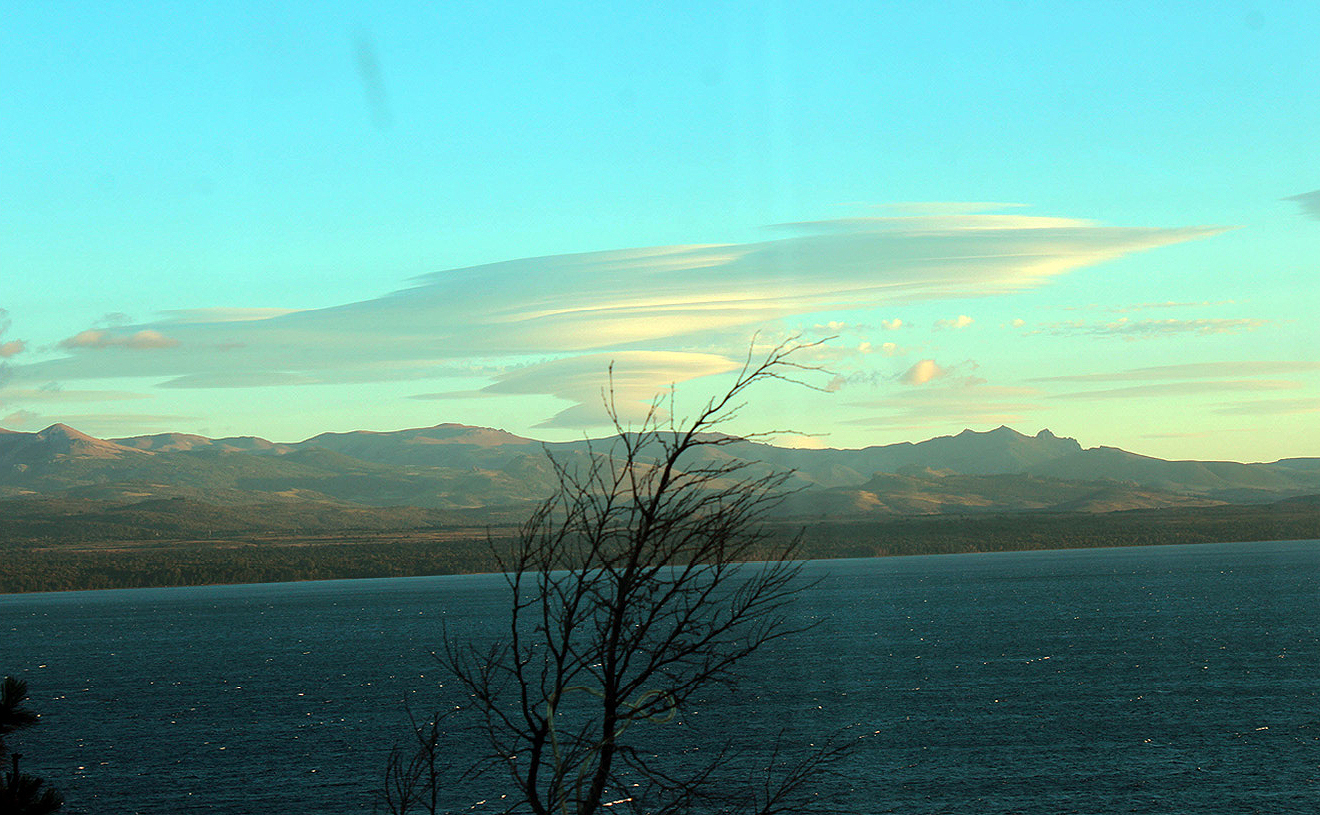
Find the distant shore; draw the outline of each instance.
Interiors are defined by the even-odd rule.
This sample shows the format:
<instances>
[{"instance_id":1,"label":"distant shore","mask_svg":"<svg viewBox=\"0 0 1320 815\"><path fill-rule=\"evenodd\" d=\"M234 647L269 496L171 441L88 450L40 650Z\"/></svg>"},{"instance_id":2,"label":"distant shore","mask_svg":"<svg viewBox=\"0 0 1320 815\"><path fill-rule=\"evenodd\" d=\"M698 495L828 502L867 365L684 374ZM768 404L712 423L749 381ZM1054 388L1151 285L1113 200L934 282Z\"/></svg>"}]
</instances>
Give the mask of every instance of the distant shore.
<instances>
[{"instance_id":1,"label":"distant shore","mask_svg":"<svg viewBox=\"0 0 1320 815\"><path fill-rule=\"evenodd\" d=\"M429 524L419 517L408 529L387 528L271 530L227 528L199 534L195 526L207 520L201 512L191 524L179 519L178 535L149 525L109 527L80 522L75 512L39 525L32 517L0 523L0 593L9 593L479 573L496 570L490 545L515 535L518 527L505 516L486 526L459 523ZM802 535L798 556L813 559L1274 540L1320 539L1320 498L1310 497L1260 505L1240 505L1098 513L1031 513L906 516L875 520L801 518L776 522L772 527L779 536ZM246 514L249 528L261 524L262 513L256 508ZM115 529L139 533L116 536Z\"/></svg>"}]
</instances>

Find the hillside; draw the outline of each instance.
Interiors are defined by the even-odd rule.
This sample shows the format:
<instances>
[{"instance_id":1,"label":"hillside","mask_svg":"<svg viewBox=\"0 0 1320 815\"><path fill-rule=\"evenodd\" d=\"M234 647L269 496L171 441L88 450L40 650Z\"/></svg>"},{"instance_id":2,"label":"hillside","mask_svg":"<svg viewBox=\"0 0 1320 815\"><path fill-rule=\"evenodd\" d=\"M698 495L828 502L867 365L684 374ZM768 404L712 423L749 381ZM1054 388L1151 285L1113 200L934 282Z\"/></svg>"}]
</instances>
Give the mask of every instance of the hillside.
<instances>
[{"instance_id":1,"label":"hillside","mask_svg":"<svg viewBox=\"0 0 1320 815\"><path fill-rule=\"evenodd\" d=\"M496 429L444 423L430 428L321 434L300 442L278 443L255 437L208 438L180 432L101 440L59 424L34 433L0 432L0 498L52 498L122 502L180 498L228 505L270 505L299 502L368 507L408 506L444 510L491 510L525 505L549 494L558 482L547 453L571 468L610 448L608 440L544 443ZM689 467L741 460L756 470L792 469L794 494L780 511L789 516L878 516L940 513L1050 511L1108 512L1127 509L1264 502L1320 492L1320 459L1296 458L1266 464L1202 461L1165 461L1109 447L1084 448L1075 440L1044 431L1030 437L1003 426L995 430L856 449L796 449L737 439L696 450Z\"/></svg>"}]
</instances>

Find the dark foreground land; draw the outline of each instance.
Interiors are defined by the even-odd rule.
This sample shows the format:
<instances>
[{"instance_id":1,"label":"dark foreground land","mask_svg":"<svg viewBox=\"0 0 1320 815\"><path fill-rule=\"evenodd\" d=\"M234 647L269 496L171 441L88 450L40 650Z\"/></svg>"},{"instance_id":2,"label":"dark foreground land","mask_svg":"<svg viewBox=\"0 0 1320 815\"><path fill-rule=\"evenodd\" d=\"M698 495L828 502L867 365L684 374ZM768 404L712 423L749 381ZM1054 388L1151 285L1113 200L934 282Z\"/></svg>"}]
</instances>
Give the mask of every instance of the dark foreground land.
<instances>
[{"instance_id":1,"label":"dark foreground land","mask_svg":"<svg viewBox=\"0 0 1320 815\"><path fill-rule=\"evenodd\" d=\"M471 513L410 508L365 509L312 503L245 507L220 506L172 498L125 505L86 501L0 501L0 593L475 573L495 570L492 548L516 533L521 511ZM802 535L799 557L813 559L1268 540L1320 539L1320 495L1265 504L1136 510L1104 513L1022 513L918 516L857 520L776 521L772 528L782 538Z\"/></svg>"}]
</instances>

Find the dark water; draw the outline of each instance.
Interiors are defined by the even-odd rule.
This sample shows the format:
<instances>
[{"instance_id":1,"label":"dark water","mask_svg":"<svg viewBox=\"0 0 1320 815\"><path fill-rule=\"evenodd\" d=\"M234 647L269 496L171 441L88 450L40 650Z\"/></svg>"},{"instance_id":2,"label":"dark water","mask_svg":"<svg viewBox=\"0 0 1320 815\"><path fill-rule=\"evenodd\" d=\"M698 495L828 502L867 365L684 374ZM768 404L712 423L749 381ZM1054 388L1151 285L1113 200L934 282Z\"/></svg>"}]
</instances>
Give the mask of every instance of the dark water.
<instances>
[{"instance_id":1,"label":"dark water","mask_svg":"<svg viewBox=\"0 0 1320 815\"><path fill-rule=\"evenodd\" d=\"M797 614L822 621L814 630L763 655L738 693L713 697L698 718L729 732L786 729L790 740L809 741L846 724L869 736L829 782L857 813L1320 813L1320 541L899 558L810 563L806 571L824 580L798 600ZM64 790L71 813L370 813L385 753L406 725L403 700L419 711L439 703L445 692L429 650L439 644L441 625L472 632L504 619L500 577L477 576L0 596L0 671L27 677L43 723L22 737L25 764Z\"/></svg>"}]
</instances>

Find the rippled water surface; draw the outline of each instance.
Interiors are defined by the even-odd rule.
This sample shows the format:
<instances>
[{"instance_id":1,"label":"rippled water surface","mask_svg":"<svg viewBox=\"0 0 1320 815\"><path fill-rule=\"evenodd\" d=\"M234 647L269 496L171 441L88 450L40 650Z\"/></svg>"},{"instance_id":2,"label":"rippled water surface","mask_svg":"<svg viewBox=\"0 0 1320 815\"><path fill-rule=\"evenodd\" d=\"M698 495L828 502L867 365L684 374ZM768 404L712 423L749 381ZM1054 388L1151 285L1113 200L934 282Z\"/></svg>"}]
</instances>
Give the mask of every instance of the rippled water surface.
<instances>
[{"instance_id":1,"label":"rippled water surface","mask_svg":"<svg viewBox=\"0 0 1320 815\"><path fill-rule=\"evenodd\" d=\"M817 627L760 655L737 693L713 695L693 718L728 737L784 730L790 742L809 742L848 724L868 737L827 784L857 813L1312 813L1320 811L1320 542L1310 541L852 560L808 563L806 573L822 580L801 595L794 611ZM405 702L418 712L443 703L442 678L429 652L440 643L442 627L476 636L503 623L506 602L498 575L0 596L0 671L26 677L43 722L20 741L25 765L64 790L70 813L371 813L386 752L406 726ZM665 732L679 746L685 734L681 723Z\"/></svg>"}]
</instances>

